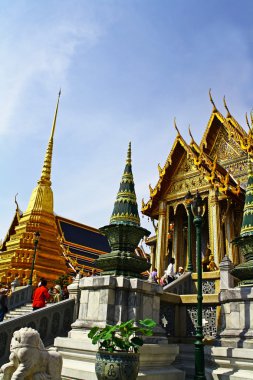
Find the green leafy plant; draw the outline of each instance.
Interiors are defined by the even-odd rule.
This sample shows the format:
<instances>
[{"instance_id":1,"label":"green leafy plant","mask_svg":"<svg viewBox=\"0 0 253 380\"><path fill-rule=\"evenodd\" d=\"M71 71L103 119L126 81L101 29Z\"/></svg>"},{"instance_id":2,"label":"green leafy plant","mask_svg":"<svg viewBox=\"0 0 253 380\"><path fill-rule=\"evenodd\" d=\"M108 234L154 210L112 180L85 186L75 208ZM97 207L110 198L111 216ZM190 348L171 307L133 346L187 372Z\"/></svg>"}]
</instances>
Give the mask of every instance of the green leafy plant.
<instances>
[{"instance_id":1,"label":"green leafy plant","mask_svg":"<svg viewBox=\"0 0 253 380\"><path fill-rule=\"evenodd\" d=\"M96 326L91 329L88 336L92 341L93 344L99 344L99 350L104 350L110 352L124 351L125 352L137 352L144 342L141 336L153 336L153 329L156 324L152 319L145 319L143 320L139 320L139 326L136 326L134 320L130 320L116 325L107 325L102 329Z\"/></svg>"},{"instance_id":2,"label":"green leafy plant","mask_svg":"<svg viewBox=\"0 0 253 380\"><path fill-rule=\"evenodd\" d=\"M69 285L70 281L69 280L69 276L67 275L62 275L58 277L54 282L56 284L60 285L62 287L65 285Z\"/></svg>"}]
</instances>

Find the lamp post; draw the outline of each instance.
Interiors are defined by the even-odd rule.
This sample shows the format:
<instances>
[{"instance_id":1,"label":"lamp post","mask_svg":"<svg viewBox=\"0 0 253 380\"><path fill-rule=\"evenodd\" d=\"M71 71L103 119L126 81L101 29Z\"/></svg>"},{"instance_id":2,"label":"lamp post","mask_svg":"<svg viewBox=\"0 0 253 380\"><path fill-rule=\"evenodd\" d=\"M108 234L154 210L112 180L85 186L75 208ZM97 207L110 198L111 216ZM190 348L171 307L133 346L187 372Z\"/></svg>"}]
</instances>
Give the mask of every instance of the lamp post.
<instances>
[{"instance_id":1,"label":"lamp post","mask_svg":"<svg viewBox=\"0 0 253 380\"><path fill-rule=\"evenodd\" d=\"M39 231L38 231L34 233L34 250L33 259L32 263L30 276L28 285L32 285L33 274L34 268L36 257L36 253L39 240L40 235Z\"/></svg>"},{"instance_id":2,"label":"lamp post","mask_svg":"<svg viewBox=\"0 0 253 380\"><path fill-rule=\"evenodd\" d=\"M197 277L198 275L197 284L197 323L196 330L195 353L195 380L206 380L205 373L204 351L203 338L202 315L202 298L203 300L202 291L202 268L201 245L201 233L202 219L205 210L202 199L198 191L194 199L191 206L194 218L193 222L196 228L196 244L197 266Z\"/></svg>"},{"instance_id":3,"label":"lamp post","mask_svg":"<svg viewBox=\"0 0 253 380\"><path fill-rule=\"evenodd\" d=\"M192 272L193 272L192 253L192 239L191 235L192 217L192 212L191 207L193 199L193 197L190 191L189 190L185 197L185 202L187 211L188 221L188 226L187 243L188 251L187 249L188 256L188 260L187 271Z\"/></svg>"}]
</instances>

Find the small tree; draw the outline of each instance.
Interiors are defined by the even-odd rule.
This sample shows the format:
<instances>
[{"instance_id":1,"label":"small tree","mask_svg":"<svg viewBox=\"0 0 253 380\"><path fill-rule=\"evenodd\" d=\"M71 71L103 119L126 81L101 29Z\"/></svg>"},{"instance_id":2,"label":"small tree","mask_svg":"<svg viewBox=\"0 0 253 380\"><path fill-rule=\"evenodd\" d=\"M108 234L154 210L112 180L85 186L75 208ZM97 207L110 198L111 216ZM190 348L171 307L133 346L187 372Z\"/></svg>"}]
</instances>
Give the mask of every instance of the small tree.
<instances>
[{"instance_id":1,"label":"small tree","mask_svg":"<svg viewBox=\"0 0 253 380\"><path fill-rule=\"evenodd\" d=\"M57 284L61 286L61 288L65 285L69 285L69 277L66 273L65 275L58 276L60 277L54 281L56 285Z\"/></svg>"}]
</instances>

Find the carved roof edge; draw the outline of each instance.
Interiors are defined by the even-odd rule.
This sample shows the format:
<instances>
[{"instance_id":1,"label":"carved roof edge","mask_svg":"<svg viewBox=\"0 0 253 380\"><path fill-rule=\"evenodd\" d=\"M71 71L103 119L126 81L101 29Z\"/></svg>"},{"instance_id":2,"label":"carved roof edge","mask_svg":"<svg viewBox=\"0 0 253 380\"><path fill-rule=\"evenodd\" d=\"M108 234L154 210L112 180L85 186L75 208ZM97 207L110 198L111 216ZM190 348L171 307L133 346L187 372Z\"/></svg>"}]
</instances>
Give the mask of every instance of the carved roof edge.
<instances>
[{"instance_id":1,"label":"carved roof edge","mask_svg":"<svg viewBox=\"0 0 253 380\"><path fill-rule=\"evenodd\" d=\"M150 196L149 201L145 203L143 199L142 203L142 207L141 211L144 215L146 211L151 209L154 201L157 195L160 191L162 186L162 183L165 177L165 174L169 174L168 173L169 168L173 166L173 161L172 157L176 150L178 146L179 146L183 147L186 152L187 156L191 154L191 150L189 146L184 139L180 133L178 133L175 139L169 154L163 167L161 167L159 163L158 165L159 177L157 184L153 189L149 184Z\"/></svg>"}]
</instances>

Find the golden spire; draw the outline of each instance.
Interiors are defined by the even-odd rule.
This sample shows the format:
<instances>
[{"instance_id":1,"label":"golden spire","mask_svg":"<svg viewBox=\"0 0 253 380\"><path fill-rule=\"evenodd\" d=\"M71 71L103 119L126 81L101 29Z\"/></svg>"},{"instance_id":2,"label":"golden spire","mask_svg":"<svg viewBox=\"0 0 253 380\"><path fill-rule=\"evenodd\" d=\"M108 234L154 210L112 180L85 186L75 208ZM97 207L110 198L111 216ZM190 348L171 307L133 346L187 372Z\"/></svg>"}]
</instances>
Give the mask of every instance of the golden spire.
<instances>
[{"instance_id":1,"label":"golden spire","mask_svg":"<svg viewBox=\"0 0 253 380\"><path fill-rule=\"evenodd\" d=\"M57 103L51 133L47 148L43 166L41 176L37 186L33 191L31 195L27 209L25 213L26 215L33 211L40 211L46 212L52 214L53 212L53 193L51 187L51 169L52 161L53 145L53 141L56 123L59 104L60 94L61 96L61 91L59 91Z\"/></svg>"},{"instance_id":2,"label":"golden spire","mask_svg":"<svg viewBox=\"0 0 253 380\"><path fill-rule=\"evenodd\" d=\"M58 111L59 103L61 93L60 89L58 96L58 98L54 117L51 134L48 144L43 166L40 181L39 179L38 184L42 184L51 186L51 166L52 162L53 144L53 140L55 129Z\"/></svg>"},{"instance_id":3,"label":"golden spire","mask_svg":"<svg viewBox=\"0 0 253 380\"><path fill-rule=\"evenodd\" d=\"M217 112L217 109L212 97L211 93L211 89L209 89L209 97L211 102L213 106L213 112Z\"/></svg>"}]
</instances>

